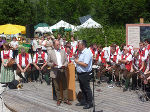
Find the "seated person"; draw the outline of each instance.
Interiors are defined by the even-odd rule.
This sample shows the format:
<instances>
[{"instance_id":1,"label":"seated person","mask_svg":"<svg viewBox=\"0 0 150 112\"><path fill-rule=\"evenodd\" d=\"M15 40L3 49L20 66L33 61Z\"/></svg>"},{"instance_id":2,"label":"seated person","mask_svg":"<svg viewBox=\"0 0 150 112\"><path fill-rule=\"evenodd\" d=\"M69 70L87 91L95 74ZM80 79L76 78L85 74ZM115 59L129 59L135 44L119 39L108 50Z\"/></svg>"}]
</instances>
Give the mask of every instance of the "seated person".
<instances>
[{"instance_id":1,"label":"seated person","mask_svg":"<svg viewBox=\"0 0 150 112\"><path fill-rule=\"evenodd\" d=\"M39 79L38 78L38 76L40 79L41 76L39 77L39 73L40 71L44 76L45 74L45 77L48 85L49 83L49 75L48 71L47 67L48 69L47 62L47 57L48 57L47 53L46 53L42 51L42 48L39 44L39 46L37 46L37 53L34 54L33 61L34 68L33 69L33 73L35 73L35 80ZM41 78L40 80L42 80Z\"/></svg>"},{"instance_id":2,"label":"seated person","mask_svg":"<svg viewBox=\"0 0 150 112\"><path fill-rule=\"evenodd\" d=\"M127 46L125 46L123 50L123 55L120 57L119 62L124 65L124 68L122 68L123 72L123 76L125 80L125 87L123 88L123 92L127 91L129 87L130 82L130 78L131 78L133 74L132 65L132 59L133 61L132 55L131 55Z\"/></svg>"},{"instance_id":3,"label":"seated person","mask_svg":"<svg viewBox=\"0 0 150 112\"><path fill-rule=\"evenodd\" d=\"M24 81L28 81L28 78L31 72L31 68L30 65L32 62L31 55L27 53L26 53L24 48L21 48L21 54L18 55L16 61L17 67L16 74L22 78L23 78Z\"/></svg>"}]
</instances>

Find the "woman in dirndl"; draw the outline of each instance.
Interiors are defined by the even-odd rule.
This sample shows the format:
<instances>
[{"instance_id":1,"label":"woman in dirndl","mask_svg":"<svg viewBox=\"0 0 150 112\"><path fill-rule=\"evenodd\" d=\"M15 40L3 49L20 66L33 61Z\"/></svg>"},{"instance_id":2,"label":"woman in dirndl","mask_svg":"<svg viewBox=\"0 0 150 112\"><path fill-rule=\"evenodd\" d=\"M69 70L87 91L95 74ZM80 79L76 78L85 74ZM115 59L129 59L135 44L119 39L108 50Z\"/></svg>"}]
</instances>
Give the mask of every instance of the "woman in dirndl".
<instances>
[{"instance_id":1,"label":"woman in dirndl","mask_svg":"<svg viewBox=\"0 0 150 112\"><path fill-rule=\"evenodd\" d=\"M5 84L7 85L8 83L14 80L14 75L12 67L8 67L7 65L9 61L13 58L13 56L12 49L11 51L8 43L4 43L6 44L3 44L3 49L5 49L1 51L1 58L2 62L1 67L0 82L0 83Z\"/></svg>"}]
</instances>

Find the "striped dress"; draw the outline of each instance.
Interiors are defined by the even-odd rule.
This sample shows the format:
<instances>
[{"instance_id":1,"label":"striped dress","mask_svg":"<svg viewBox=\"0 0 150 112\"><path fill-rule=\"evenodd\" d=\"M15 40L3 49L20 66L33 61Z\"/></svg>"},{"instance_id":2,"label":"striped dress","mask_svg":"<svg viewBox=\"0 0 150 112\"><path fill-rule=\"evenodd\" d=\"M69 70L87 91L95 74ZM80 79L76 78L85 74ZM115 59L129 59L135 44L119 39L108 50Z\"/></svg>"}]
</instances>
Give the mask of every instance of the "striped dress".
<instances>
[{"instance_id":1,"label":"striped dress","mask_svg":"<svg viewBox=\"0 0 150 112\"><path fill-rule=\"evenodd\" d=\"M4 67L3 63L2 65L1 63L1 70L0 79L0 83L6 83L10 82L14 80L14 73L12 68L10 67ZM4 61L5 64L9 58L12 58L12 50L3 51L5 50L1 51L1 59L5 60Z\"/></svg>"}]
</instances>

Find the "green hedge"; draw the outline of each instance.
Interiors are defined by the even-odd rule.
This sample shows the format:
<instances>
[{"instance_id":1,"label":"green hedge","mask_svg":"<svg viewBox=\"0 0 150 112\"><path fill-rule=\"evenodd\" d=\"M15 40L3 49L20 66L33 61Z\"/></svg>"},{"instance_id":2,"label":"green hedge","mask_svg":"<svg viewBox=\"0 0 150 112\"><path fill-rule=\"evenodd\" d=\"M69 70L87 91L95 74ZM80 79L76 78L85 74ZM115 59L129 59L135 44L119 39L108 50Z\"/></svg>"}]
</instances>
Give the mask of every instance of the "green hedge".
<instances>
[{"instance_id":1,"label":"green hedge","mask_svg":"<svg viewBox=\"0 0 150 112\"><path fill-rule=\"evenodd\" d=\"M76 36L79 40L83 40L83 39L87 41L88 45L88 46L93 43L100 44L103 46L107 46L106 45L108 46L112 44L112 43L116 43L118 45L122 45L120 44L125 43L126 39L125 38L126 33L125 35L125 26L104 26L103 30L102 28L93 29L95 28L91 29L81 29L77 32L75 32L75 38Z\"/></svg>"}]
</instances>

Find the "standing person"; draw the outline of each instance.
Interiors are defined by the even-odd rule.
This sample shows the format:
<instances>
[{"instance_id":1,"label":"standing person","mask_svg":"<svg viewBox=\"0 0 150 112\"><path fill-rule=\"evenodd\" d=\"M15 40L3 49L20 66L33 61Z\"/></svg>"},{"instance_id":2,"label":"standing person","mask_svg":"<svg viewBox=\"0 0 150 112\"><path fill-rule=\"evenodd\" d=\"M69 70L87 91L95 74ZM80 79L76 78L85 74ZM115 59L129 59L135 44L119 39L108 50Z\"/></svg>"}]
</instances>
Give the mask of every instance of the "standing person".
<instances>
[{"instance_id":1,"label":"standing person","mask_svg":"<svg viewBox=\"0 0 150 112\"><path fill-rule=\"evenodd\" d=\"M48 61L47 61L49 66L51 67L51 71L50 75L53 80L54 85L56 93L57 99L57 106L59 106L61 104L62 100L64 100L64 104L65 103L69 105L71 105L71 104L68 99L67 81L66 75L66 71L65 67L67 67L68 63L66 53L65 51L60 49L60 42L57 40L55 40L53 44L54 45L54 49L53 50L49 50L48 53ZM63 95L63 99L61 97L60 92L60 84L62 85Z\"/></svg>"},{"instance_id":2,"label":"standing person","mask_svg":"<svg viewBox=\"0 0 150 112\"><path fill-rule=\"evenodd\" d=\"M27 81L28 83L28 78L31 72L31 68L30 65L32 62L31 55L27 53L26 53L24 48L21 48L21 54L18 55L16 59L17 68L16 73L18 76L23 77L23 79ZM26 76L21 76L24 75ZM24 79L25 78L27 79Z\"/></svg>"},{"instance_id":3,"label":"standing person","mask_svg":"<svg viewBox=\"0 0 150 112\"><path fill-rule=\"evenodd\" d=\"M1 51L1 58L2 62L1 69L1 74L0 81L1 83L5 83L6 85L10 82L14 80L14 75L13 71L11 67L8 67L8 64L13 57L12 54L12 50L10 50L9 45L10 44L6 43L3 45L3 49L5 50Z\"/></svg>"},{"instance_id":4,"label":"standing person","mask_svg":"<svg viewBox=\"0 0 150 112\"><path fill-rule=\"evenodd\" d=\"M76 41L75 40L74 36L72 36L71 39L72 43L71 41L72 50L73 48L73 53L75 53L75 50L76 52L78 42Z\"/></svg>"},{"instance_id":5,"label":"standing person","mask_svg":"<svg viewBox=\"0 0 150 112\"><path fill-rule=\"evenodd\" d=\"M10 46L12 47L13 53L13 58L15 58L18 54L18 48L19 44L15 36L13 39L14 40L10 42Z\"/></svg>"},{"instance_id":6,"label":"standing person","mask_svg":"<svg viewBox=\"0 0 150 112\"><path fill-rule=\"evenodd\" d=\"M35 81L39 76L38 75L40 71L43 75L47 76L45 75L49 75L46 73L48 72L47 67L47 58L48 56L46 55L48 54L42 51L42 47L40 46L41 45L37 46L37 53L34 54L33 61L34 69L33 67L34 75L36 75Z\"/></svg>"},{"instance_id":7,"label":"standing person","mask_svg":"<svg viewBox=\"0 0 150 112\"><path fill-rule=\"evenodd\" d=\"M90 50L86 48L86 41L84 40L80 41L79 41L78 45L78 49L80 53L79 54L77 58L75 55L76 59L75 60L77 73L78 75L80 86L80 88L85 97L86 103L82 104L84 103L77 103L76 106L80 106L84 105L83 109L88 109L92 107L93 106L92 99L92 92L90 86L90 80L92 76L91 77L92 73L92 54Z\"/></svg>"},{"instance_id":8,"label":"standing person","mask_svg":"<svg viewBox=\"0 0 150 112\"><path fill-rule=\"evenodd\" d=\"M1 38L3 37L0 37L0 49L2 49L4 43L6 43L6 41Z\"/></svg>"},{"instance_id":9,"label":"standing person","mask_svg":"<svg viewBox=\"0 0 150 112\"><path fill-rule=\"evenodd\" d=\"M47 39L46 41L44 37L41 37L41 41L42 51L47 53L46 43Z\"/></svg>"},{"instance_id":10,"label":"standing person","mask_svg":"<svg viewBox=\"0 0 150 112\"><path fill-rule=\"evenodd\" d=\"M53 42L51 36L47 36L46 46L47 50L48 52L48 50L52 50L53 44Z\"/></svg>"},{"instance_id":11,"label":"standing person","mask_svg":"<svg viewBox=\"0 0 150 112\"><path fill-rule=\"evenodd\" d=\"M37 47L39 45L38 42L38 36L36 35L33 40L32 45L33 52L35 55Z\"/></svg>"},{"instance_id":12,"label":"standing person","mask_svg":"<svg viewBox=\"0 0 150 112\"><path fill-rule=\"evenodd\" d=\"M139 50L139 70L143 71L144 72L146 68L145 67L146 63L144 62L146 62L148 58L147 58L149 53L147 49L144 47L144 43L140 42L139 45L140 49Z\"/></svg>"}]
</instances>

